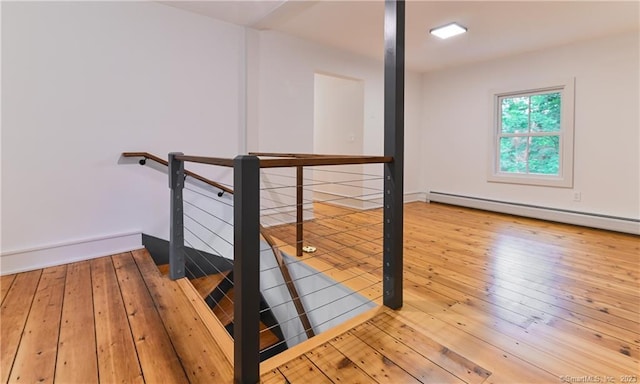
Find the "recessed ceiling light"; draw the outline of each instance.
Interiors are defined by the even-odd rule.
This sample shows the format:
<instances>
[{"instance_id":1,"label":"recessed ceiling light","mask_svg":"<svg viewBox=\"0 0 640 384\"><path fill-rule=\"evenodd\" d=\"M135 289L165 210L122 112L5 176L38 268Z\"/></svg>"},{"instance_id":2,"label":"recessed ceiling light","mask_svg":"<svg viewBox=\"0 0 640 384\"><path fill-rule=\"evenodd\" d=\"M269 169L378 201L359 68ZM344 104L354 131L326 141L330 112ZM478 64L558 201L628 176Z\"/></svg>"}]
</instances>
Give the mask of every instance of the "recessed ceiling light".
<instances>
[{"instance_id":1,"label":"recessed ceiling light","mask_svg":"<svg viewBox=\"0 0 640 384\"><path fill-rule=\"evenodd\" d=\"M431 29L430 33L442 39L446 39L463 33L467 32L467 28L464 27L454 22L449 24L435 28Z\"/></svg>"}]
</instances>

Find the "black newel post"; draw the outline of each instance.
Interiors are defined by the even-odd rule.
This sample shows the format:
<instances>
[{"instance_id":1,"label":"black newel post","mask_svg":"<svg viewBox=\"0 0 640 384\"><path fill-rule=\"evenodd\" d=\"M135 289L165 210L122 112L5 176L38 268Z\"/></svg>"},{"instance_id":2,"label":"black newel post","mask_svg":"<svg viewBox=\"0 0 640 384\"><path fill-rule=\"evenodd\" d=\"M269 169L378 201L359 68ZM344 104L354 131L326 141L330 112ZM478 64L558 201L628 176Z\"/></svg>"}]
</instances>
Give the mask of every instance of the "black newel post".
<instances>
[{"instance_id":1,"label":"black newel post","mask_svg":"<svg viewBox=\"0 0 640 384\"><path fill-rule=\"evenodd\" d=\"M384 165L384 204L383 227L384 234L383 249L383 302L385 306L394 309L401 308L403 301L403 196L404 143L404 56L405 34L405 2L401 0L385 0L385 9L384 36L385 42L384 71L384 155L393 157L393 162Z\"/></svg>"},{"instance_id":2,"label":"black newel post","mask_svg":"<svg viewBox=\"0 0 640 384\"><path fill-rule=\"evenodd\" d=\"M169 186L171 190L170 197L170 238L169 261L169 275L170 279L174 280L185 277L184 235L183 189L184 187L184 162L176 159L175 157L183 153L169 153L168 157L169 169Z\"/></svg>"},{"instance_id":3,"label":"black newel post","mask_svg":"<svg viewBox=\"0 0 640 384\"><path fill-rule=\"evenodd\" d=\"M260 296L259 277L260 221L259 159L254 156L237 156L234 160L234 289L234 382L238 384L256 384L259 380L259 332Z\"/></svg>"}]
</instances>

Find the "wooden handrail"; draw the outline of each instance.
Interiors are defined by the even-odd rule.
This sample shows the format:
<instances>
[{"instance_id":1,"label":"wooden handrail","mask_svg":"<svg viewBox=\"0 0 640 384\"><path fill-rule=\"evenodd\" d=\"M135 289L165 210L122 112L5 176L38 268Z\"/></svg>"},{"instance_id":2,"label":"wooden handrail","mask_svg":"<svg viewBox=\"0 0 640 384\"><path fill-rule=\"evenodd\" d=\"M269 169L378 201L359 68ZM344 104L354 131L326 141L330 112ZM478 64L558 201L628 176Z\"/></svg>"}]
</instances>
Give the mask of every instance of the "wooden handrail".
<instances>
[{"instance_id":1,"label":"wooden handrail","mask_svg":"<svg viewBox=\"0 0 640 384\"><path fill-rule=\"evenodd\" d=\"M230 194L233 194L233 190L221 184L201 176L191 171L185 170L185 174L206 184ZM154 155L147 152L126 152L122 153L122 157L140 157L154 161L165 166L168 166L168 161L159 157Z\"/></svg>"},{"instance_id":2,"label":"wooden handrail","mask_svg":"<svg viewBox=\"0 0 640 384\"><path fill-rule=\"evenodd\" d=\"M358 164L385 163L391 163L394 157L386 156L346 155L306 154L292 154L264 153L256 152L250 154L257 156L270 157L266 159L260 159L260 168L292 167L303 166L353 165ZM233 167L233 159L185 155L177 155L175 160L228 167ZM143 157L146 152L129 152L125 153ZM159 158L153 155L154 160ZM167 162L160 159L163 162Z\"/></svg>"},{"instance_id":3,"label":"wooden handrail","mask_svg":"<svg viewBox=\"0 0 640 384\"><path fill-rule=\"evenodd\" d=\"M340 165L366 164L379 163L391 163L394 158L387 156L328 156L303 157L299 157L260 159L260 168L292 167L303 166L317 166Z\"/></svg>"},{"instance_id":4,"label":"wooden handrail","mask_svg":"<svg viewBox=\"0 0 640 384\"><path fill-rule=\"evenodd\" d=\"M260 231L262 236L270 247L276 259L279 268L284 278L286 286L292 298L294 305L303 325L305 332L309 338L315 336L314 332L307 314L294 283L288 268L280 251L272 237L271 237L260 223ZM190 171L184 170L185 174L198 180L208 185L212 186L230 194L234 193L233 189L227 187ZM122 157L140 157L151 160L163 165L168 166L168 161L147 152L123 152ZM185 161L191 161L184 158L192 159L197 157L189 156L176 156L177 159Z\"/></svg>"},{"instance_id":5,"label":"wooden handrail","mask_svg":"<svg viewBox=\"0 0 640 384\"><path fill-rule=\"evenodd\" d=\"M234 167L233 159L223 158L207 157L199 156L181 155L177 155L176 160L206 164L210 165L214 165L228 167Z\"/></svg>"},{"instance_id":6,"label":"wooden handrail","mask_svg":"<svg viewBox=\"0 0 640 384\"><path fill-rule=\"evenodd\" d=\"M344 158L367 158L372 156L362 155L355 155L333 154L321 154L299 153L284 153L262 152L249 152L249 156L250 155L261 157L276 157L293 158L321 158L325 157Z\"/></svg>"}]
</instances>

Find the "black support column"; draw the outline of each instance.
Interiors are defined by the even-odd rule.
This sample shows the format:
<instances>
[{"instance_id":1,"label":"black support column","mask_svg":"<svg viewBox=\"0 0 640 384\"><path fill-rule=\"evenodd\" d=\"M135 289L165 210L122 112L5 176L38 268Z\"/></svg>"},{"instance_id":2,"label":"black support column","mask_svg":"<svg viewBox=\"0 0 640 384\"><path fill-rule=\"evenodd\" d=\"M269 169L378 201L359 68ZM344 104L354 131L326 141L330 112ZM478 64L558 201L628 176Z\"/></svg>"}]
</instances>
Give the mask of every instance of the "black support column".
<instances>
[{"instance_id":1,"label":"black support column","mask_svg":"<svg viewBox=\"0 0 640 384\"><path fill-rule=\"evenodd\" d=\"M384 165L384 196L383 289L383 302L385 306L394 309L401 308L403 301L403 198L404 193L403 184L404 156L404 57L405 35L405 0L385 0L385 10L384 33L385 45L384 68L384 155L393 157L393 162Z\"/></svg>"},{"instance_id":2,"label":"black support column","mask_svg":"<svg viewBox=\"0 0 640 384\"><path fill-rule=\"evenodd\" d=\"M260 298L259 274L260 260L260 220L259 159L254 156L237 156L234 160L234 288L234 382L238 384L253 384L259 382L259 332Z\"/></svg>"},{"instance_id":3,"label":"black support column","mask_svg":"<svg viewBox=\"0 0 640 384\"><path fill-rule=\"evenodd\" d=\"M176 156L183 155L183 153L169 153L168 159L169 173L169 186L171 190L170 213L170 238L169 261L169 273L170 279L174 280L185 277L185 262L184 239L184 222L183 199L183 192L185 177L183 161L176 160Z\"/></svg>"}]
</instances>

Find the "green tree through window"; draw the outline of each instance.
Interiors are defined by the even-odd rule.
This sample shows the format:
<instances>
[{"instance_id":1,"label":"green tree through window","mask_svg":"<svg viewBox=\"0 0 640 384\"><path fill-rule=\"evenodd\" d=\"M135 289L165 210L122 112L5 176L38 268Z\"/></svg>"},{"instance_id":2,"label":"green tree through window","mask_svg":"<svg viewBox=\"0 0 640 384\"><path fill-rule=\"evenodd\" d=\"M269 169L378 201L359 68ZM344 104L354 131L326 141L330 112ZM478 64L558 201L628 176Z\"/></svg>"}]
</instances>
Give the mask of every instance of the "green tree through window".
<instances>
[{"instance_id":1,"label":"green tree through window","mask_svg":"<svg viewBox=\"0 0 640 384\"><path fill-rule=\"evenodd\" d=\"M561 93L557 91L548 91L546 92L521 95L500 96L499 101L499 125L498 130L499 158L498 171L505 173L551 175L559 175L560 170L561 110Z\"/></svg>"}]
</instances>

